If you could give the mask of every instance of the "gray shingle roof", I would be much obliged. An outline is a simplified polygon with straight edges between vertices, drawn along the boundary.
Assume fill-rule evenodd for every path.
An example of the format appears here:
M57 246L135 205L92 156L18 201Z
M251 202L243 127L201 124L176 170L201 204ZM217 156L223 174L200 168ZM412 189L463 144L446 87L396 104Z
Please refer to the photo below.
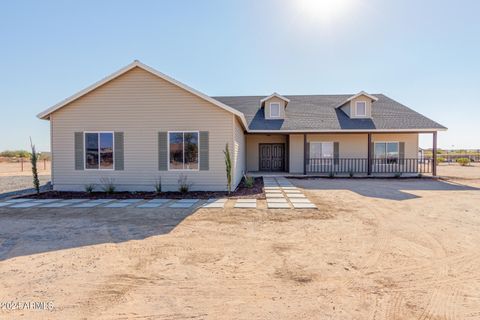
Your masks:
M372 103L372 119L351 119L337 106L354 95L351 95L289 95L284 97L291 99L287 106L285 119L279 120L266 120L259 101L266 96L248 96L212 97L229 106L238 110L244 114L250 130L332 130L361 130L424 129L446 129L445 127L409 108L381 94L373 94L379 100Z

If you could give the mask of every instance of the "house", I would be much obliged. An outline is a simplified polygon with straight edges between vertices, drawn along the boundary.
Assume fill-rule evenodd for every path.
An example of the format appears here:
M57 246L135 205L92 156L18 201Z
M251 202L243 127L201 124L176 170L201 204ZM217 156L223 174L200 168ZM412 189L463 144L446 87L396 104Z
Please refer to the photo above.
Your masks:
M161 178L162 190L178 190L178 179L185 176L191 185L191 190L226 190L226 176L223 150L228 143L232 157L233 183L237 187L245 172L272 172L298 174L349 173L375 174L404 172L415 173L435 170L435 164L418 160L418 133L432 133L435 148L437 132L446 128L382 94L369 94L365 92L348 95L300 95L286 96L276 93L266 96L210 97L138 61L135 61L122 69L39 114L40 119L50 120L52 161L52 183L55 190L82 191L87 184L100 184L102 179L111 179L119 190L139 191L154 189L155 182Z

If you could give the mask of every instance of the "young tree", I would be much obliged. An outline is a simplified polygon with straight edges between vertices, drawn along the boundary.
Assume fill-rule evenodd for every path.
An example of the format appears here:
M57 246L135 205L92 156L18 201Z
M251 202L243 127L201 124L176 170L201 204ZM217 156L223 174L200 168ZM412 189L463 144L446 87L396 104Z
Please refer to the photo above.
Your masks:
M38 195L40 192L40 182L39 182L37 166L38 154L37 154L35 146L32 141L31 137L30 136L31 148L31 163L32 167L33 183L35 189Z
M230 152L229 153L228 143L227 143L224 151L225 163L226 167L227 183L227 189L229 194L231 193L232 175L232 170Z

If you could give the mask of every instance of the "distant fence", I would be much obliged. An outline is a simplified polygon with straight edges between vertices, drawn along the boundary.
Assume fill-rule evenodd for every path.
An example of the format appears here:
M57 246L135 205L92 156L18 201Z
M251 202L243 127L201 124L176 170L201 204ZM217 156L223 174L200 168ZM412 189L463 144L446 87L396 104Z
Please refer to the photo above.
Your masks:
M15 159L12 159L0 161L0 173L12 173L31 172L31 164L30 159L24 158L19 158ZM51 164L50 160L42 159L43 160L38 160L37 164L37 168L39 172L51 171Z
M464 150L466 149L458 150L449 150L441 149L443 150L438 150L437 154L437 158L439 163L444 162L456 162L457 159L462 158L468 158L472 162L480 162L480 149L474 149ZM432 159L432 150L424 150L420 152L420 157L427 159Z

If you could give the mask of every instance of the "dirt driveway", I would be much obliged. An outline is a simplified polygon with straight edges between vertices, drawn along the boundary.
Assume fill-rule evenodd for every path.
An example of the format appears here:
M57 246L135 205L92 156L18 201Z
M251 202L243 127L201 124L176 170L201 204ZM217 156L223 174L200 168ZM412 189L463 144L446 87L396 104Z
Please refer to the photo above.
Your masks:
M0 301L52 301L54 311L22 310L0 310L0 318L111 319L377 319L480 319L480 181L453 183L440 181L319 179L315 180L293 180L321 210L317 211L282 210L201 209L195 212L140 209L0 209Z

